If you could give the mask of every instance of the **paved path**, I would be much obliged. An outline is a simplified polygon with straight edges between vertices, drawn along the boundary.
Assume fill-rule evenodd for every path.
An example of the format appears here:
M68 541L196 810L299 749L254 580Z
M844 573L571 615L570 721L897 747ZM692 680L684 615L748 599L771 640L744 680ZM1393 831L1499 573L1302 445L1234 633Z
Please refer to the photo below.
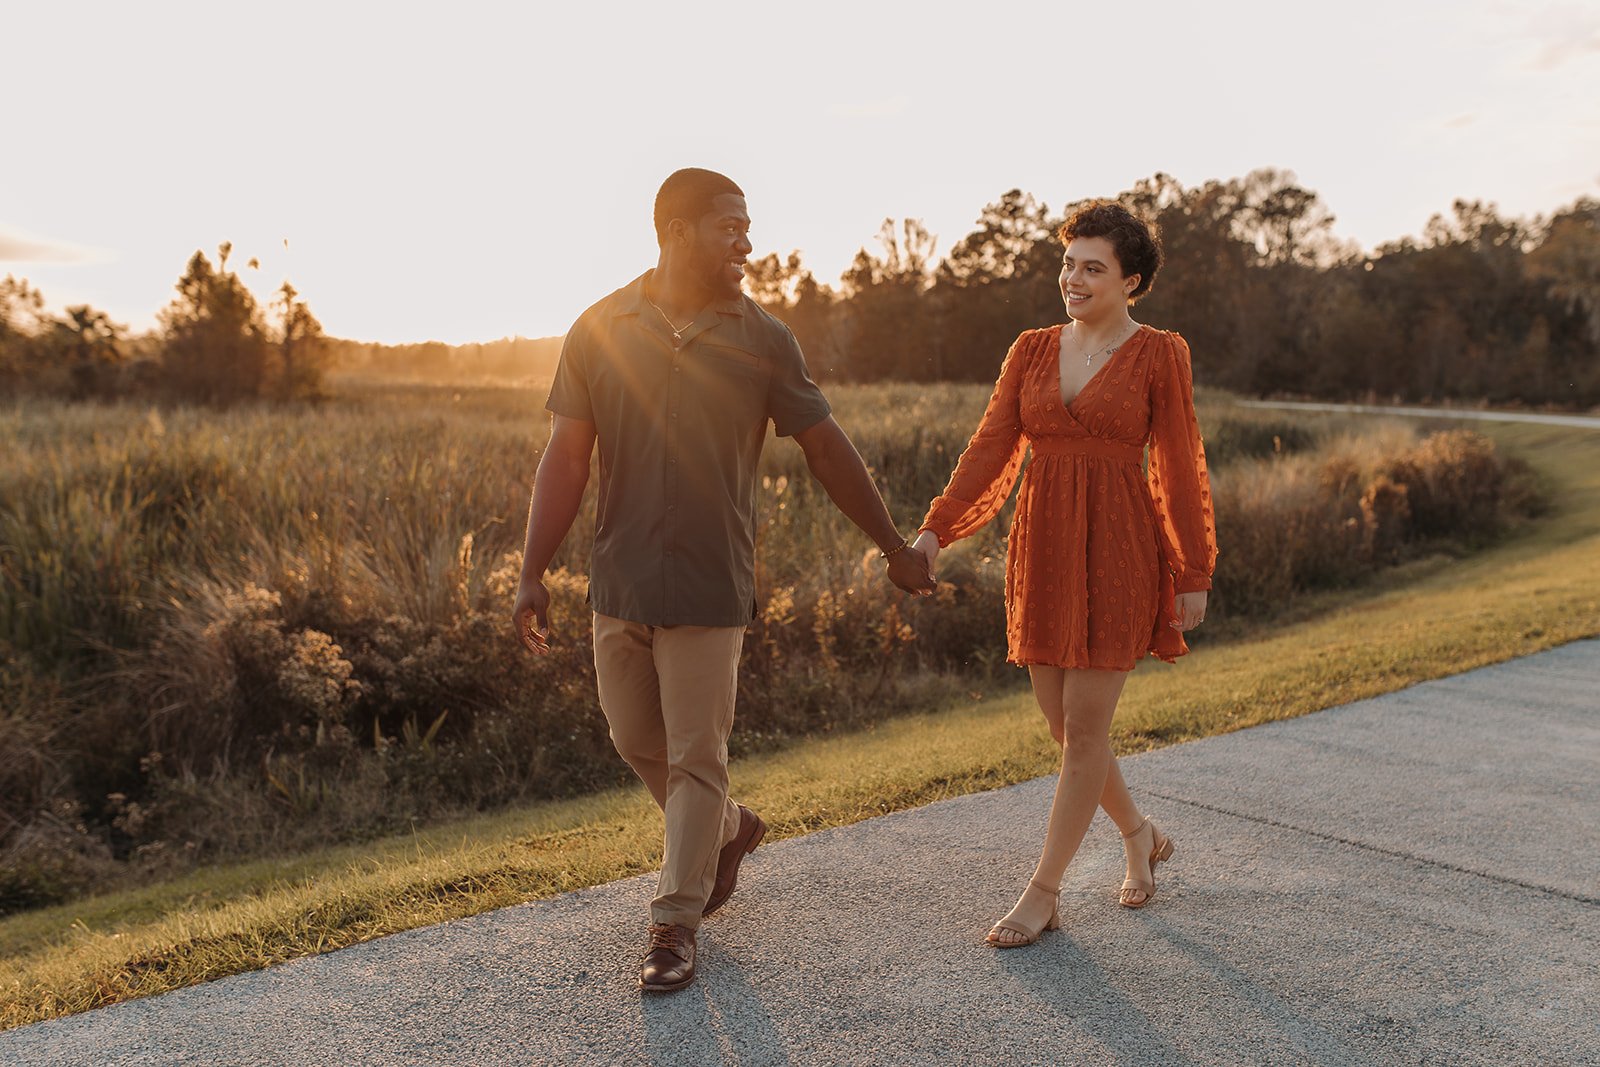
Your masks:
M250 974L0 1035L0 1063L11 1064L1172 1064L1600 1064L1600 641L1588 641L1297 719L1161 750L1124 761L1129 781L1179 845L1152 906L1136 913L1115 906L1121 851L1110 825L1099 819L1062 892L1065 929L1029 949L997 953L980 939L1027 879L1053 783L1042 779L767 846L750 858L740 891L703 932L703 978L681 994L643 999L632 986L653 878L642 877L397 936Z
M1529 412L1511 412L1463 409L1308 402L1242 400L1239 404L1249 407L1326 412L1343 412L1484 421L1512 422L1600 429L1600 417L1588 415L1572 415Z

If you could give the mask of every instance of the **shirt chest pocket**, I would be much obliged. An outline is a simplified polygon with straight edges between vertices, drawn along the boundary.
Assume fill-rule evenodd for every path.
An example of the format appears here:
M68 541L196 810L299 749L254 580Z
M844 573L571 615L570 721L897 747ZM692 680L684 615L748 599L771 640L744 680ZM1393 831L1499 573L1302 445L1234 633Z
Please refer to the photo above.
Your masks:
M722 374L751 378L765 378L766 369L760 357L746 350L725 345L703 344L693 351L706 373L711 375Z
M764 418L766 414L766 398L770 370L766 362L755 354L742 349L721 345L701 344L686 354L685 368L691 393L689 402L708 418L717 421L729 420L740 425Z

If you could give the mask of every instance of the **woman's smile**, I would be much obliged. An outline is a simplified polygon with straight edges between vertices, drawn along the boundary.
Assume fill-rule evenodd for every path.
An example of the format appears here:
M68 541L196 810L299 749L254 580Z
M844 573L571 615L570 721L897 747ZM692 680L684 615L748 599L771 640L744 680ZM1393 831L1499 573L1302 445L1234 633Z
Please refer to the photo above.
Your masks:
M1126 306L1127 296L1127 280L1122 271L1113 245L1103 237L1078 237L1070 242L1064 254L1060 278L1060 287L1069 317L1080 320L1089 317L1097 318ZM1116 299L1099 301L1102 307L1094 307L1097 297L1114 295Z

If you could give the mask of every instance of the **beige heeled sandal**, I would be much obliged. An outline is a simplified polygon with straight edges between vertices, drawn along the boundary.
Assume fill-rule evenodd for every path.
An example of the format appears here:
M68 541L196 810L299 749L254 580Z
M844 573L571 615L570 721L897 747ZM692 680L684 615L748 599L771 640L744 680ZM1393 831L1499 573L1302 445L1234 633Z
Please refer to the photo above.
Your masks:
M1174 852L1174 841L1164 835L1147 817L1133 833L1121 835L1126 843L1137 836L1148 826L1152 834L1152 843L1149 858L1150 879L1146 880L1130 877L1125 880L1120 891L1119 902L1125 908L1136 909L1144 907L1154 898L1156 889L1154 879L1155 868L1159 862L1170 859ZM1130 895L1137 892L1144 894L1143 898L1135 900Z
M1050 915L1043 927L1039 929L1030 929L1010 920L1002 919L993 926L986 937L987 942L997 948L1010 948L1021 947L1035 943L1044 931L1060 929L1061 925L1058 904L1060 888L1051 889L1034 880L1030 880L1029 886L1054 898ZM1021 936L1021 940L998 940L996 935L1001 929Z

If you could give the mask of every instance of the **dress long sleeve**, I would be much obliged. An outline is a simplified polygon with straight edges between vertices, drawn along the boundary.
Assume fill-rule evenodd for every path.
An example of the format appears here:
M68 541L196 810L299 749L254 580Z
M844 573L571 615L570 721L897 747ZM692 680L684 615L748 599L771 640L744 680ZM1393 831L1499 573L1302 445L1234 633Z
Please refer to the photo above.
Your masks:
M1152 373L1149 482L1158 517L1167 562L1172 571L1175 592L1179 594L1210 589L1217 551L1213 507L1202 440L1193 402L1192 372L1189 348L1182 338L1174 335L1167 359L1157 360Z
M1027 365L1041 331L1031 331L1020 335L1008 351L992 394L978 427L963 451L943 493L933 501L920 527L934 532L942 548L972 534L997 515L1014 487L1022 466L1026 448L1021 415L1021 391Z

